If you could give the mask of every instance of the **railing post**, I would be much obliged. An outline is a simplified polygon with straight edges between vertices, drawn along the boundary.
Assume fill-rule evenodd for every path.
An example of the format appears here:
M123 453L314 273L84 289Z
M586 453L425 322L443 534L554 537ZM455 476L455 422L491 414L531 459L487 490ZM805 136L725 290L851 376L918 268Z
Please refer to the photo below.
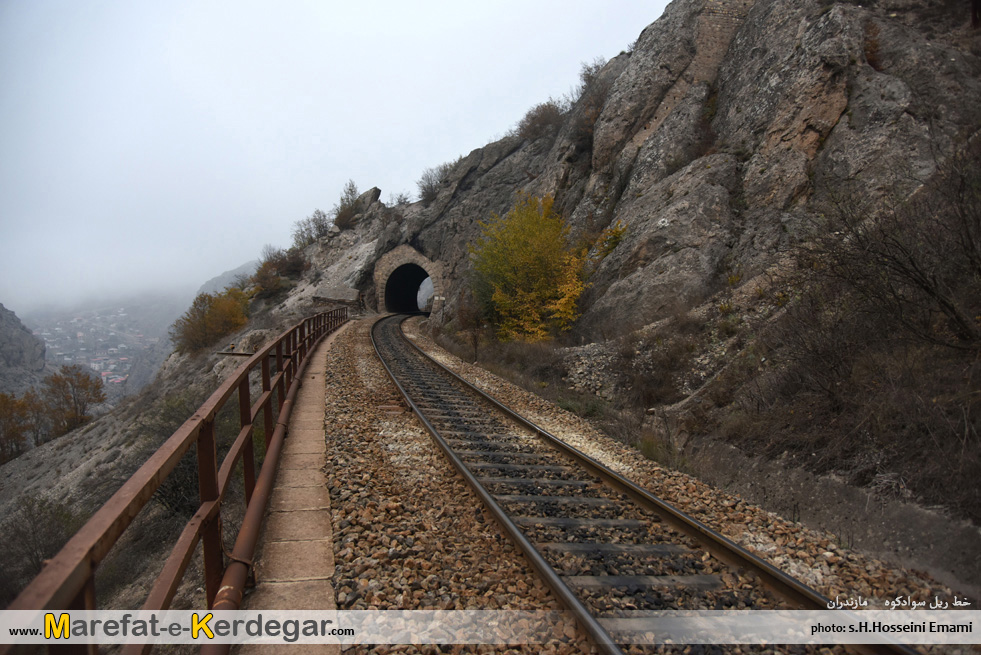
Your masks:
M255 460L251 426L252 422L251 411L251 397L248 373L239 384L239 398L240 424L241 428L250 427L250 437L246 442L242 451L243 465L244 490L246 506L250 503L255 484ZM267 357L263 362L264 367L268 366Z
M202 422L197 444L200 500L201 504L218 499L218 477L216 443L214 427L214 417ZM205 523L202 528L202 544L204 560L207 606L211 608L218 591L224 571L222 545L220 532L220 511L213 518Z
M276 386L277 403L276 408L278 410L283 409L283 403L286 402L286 385L283 383L284 377L279 378L279 382ZM283 342L281 341L276 344L276 374L283 373Z
M286 383L287 389L291 386L293 377L295 373L297 365L296 353L297 349L297 336L299 327L294 327L291 331L289 337L289 351L288 355L290 360L290 367L286 377Z
M274 429L273 403L271 393L266 403L263 408L264 425L264 440L267 451ZM270 371L269 358L267 357L263 359L261 368L262 384L263 393L271 392L271 375ZM279 347L277 347L277 360L281 360L281 356ZM280 393L283 387L279 386ZM283 401L279 401L281 406Z
M307 325L308 321L304 320L300 325L299 330L300 350L298 363L305 360L307 347L306 337L307 333Z
M94 568L84 586L69 606L67 610L96 610L94 578ZM96 655L100 652L97 644L65 644L51 643L48 647L49 655Z

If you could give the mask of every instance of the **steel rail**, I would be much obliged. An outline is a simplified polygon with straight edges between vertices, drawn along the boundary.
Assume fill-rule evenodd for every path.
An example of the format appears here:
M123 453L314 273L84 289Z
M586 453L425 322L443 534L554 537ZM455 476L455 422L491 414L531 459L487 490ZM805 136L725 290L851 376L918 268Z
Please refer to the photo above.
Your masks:
M503 509L470 471L424 414L395 375L388 363L381 354L376 343L374 331L387 317L383 317L374 324L371 331L371 340L379 359L396 387L457 471L478 496L494 517L527 558L532 566L554 592L564 606L575 614L577 620L590 636L600 651L609 655L623 655L623 651L617 646L609 634L569 588Z
M174 432L43 568L7 609L23 610L96 609L94 574L98 565L190 448L197 444L200 504L175 543L142 608L146 610L167 609L200 540L204 543L205 579L209 608L214 602L225 567L220 534L220 510L236 463L244 458L246 504L251 508L255 483L252 438L258 417L262 413L267 447L273 436L273 399L277 400L278 422L286 422L298 384L309 353L318 341L347 321L348 308L340 308L304 319L250 357ZM237 390L241 429L220 467L217 461L214 422L217 414ZM51 646L59 652L97 653L97 646L80 644ZM250 374L259 370L263 390L255 404L251 403ZM277 450L264 459L262 469L275 471ZM150 647L137 645L124 648L125 653L146 652ZM0 643L0 655L7 655L15 646ZM275 359L276 375L271 375L270 360Z
M531 431L561 454L587 469L613 487L627 494L642 506L661 516L667 524L698 541L707 551L724 563L737 568L744 567L754 571L769 588L793 606L809 610L826 610L833 606L832 601L823 595L748 551L698 520L652 494L509 408L434 359L404 335L402 328L403 319L399 324L399 331L405 341L416 353L509 418ZM918 655L918 651L907 646L898 644L849 645L845 647L867 655ZM442 442L440 446L447 450L449 445Z

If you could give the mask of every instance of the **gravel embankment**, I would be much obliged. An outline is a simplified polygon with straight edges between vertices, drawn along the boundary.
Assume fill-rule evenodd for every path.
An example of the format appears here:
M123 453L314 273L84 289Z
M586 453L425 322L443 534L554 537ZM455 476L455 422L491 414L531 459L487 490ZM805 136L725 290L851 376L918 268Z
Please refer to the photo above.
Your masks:
M327 472L333 510L336 569L334 580L338 609L558 609L558 603L490 517L479 509L476 497L443 458L427 434L408 411L391 409L402 404L370 346L370 319L360 321L342 334L328 354L327 399L328 454ZM631 448L610 439L579 418L487 372L456 359L417 331L416 318L407 327L421 347L464 377L611 468L622 473L830 597L859 595L872 601L908 595L924 601L951 595L951 591L917 574L900 570L835 545L832 537L816 533L713 488L685 474L663 469ZM502 652L566 653L594 652L581 631L571 624L549 644L509 648L502 646L359 646L345 651L361 653ZM728 647L725 652L762 652L756 647Z
M461 360L439 347L419 328L419 319L411 319L405 326L406 331L423 350L479 388L489 393L560 438L612 469L626 476L766 560L831 598L838 596L849 598L860 596L868 600L870 608L885 609L885 601L901 596L929 602L938 597L952 602L954 591L920 573L891 566L887 563L836 545L833 535L820 533L784 519L683 473L666 469L643 457L638 451L603 434L586 421L482 369Z

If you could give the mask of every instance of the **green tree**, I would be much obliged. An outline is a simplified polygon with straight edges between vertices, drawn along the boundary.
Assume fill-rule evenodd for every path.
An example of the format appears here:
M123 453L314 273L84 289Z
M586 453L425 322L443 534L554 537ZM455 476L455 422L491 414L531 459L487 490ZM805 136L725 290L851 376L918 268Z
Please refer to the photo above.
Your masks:
M482 237L470 247L474 277L473 282L475 296L496 327L498 337L503 340L540 341L569 328L578 316L577 302L585 287L583 271L585 253L569 244L569 229L562 218L553 209L553 197L539 198L522 194L513 208L503 216L495 215L482 226Z
M59 373L52 374L45 379L43 385L43 394L50 418L54 425L56 435L64 434L82 425L92 418L87 414L91 406L106 401L102 379L91 376L79 365L63 366Z

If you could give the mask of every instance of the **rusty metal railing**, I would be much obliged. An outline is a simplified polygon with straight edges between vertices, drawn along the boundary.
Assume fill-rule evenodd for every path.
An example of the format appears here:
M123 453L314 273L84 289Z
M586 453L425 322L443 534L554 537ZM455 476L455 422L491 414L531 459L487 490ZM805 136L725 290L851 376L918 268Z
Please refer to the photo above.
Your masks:
M347 307L309 317L279 336L244 362L87 522L10 605L9 610L39 610L96 609L94 574L101 561L192 445L197 447L200 504L178 539L142 607L143 611L168 609L200 540L203 546L205 589L209 609L214 607L221 588L224 609L240 600L275 473L293 401L313 346L348 319ZM242 460L246 512L227 569L221 536L221 506L238 461ZM237 394L240 430L219 467L214 422L220 410ZM261 419L267 452L257 479L252 434ZM253 403L251 396L250 374L258 369L261 380L261 393ZM94 646L58 646L59 652L95 652ZM129 654L148 652L149 646L133 645L122 649ZM14 647L0 644L0 655L6 655ZM278 418L274 417L273 401L278 409Z

